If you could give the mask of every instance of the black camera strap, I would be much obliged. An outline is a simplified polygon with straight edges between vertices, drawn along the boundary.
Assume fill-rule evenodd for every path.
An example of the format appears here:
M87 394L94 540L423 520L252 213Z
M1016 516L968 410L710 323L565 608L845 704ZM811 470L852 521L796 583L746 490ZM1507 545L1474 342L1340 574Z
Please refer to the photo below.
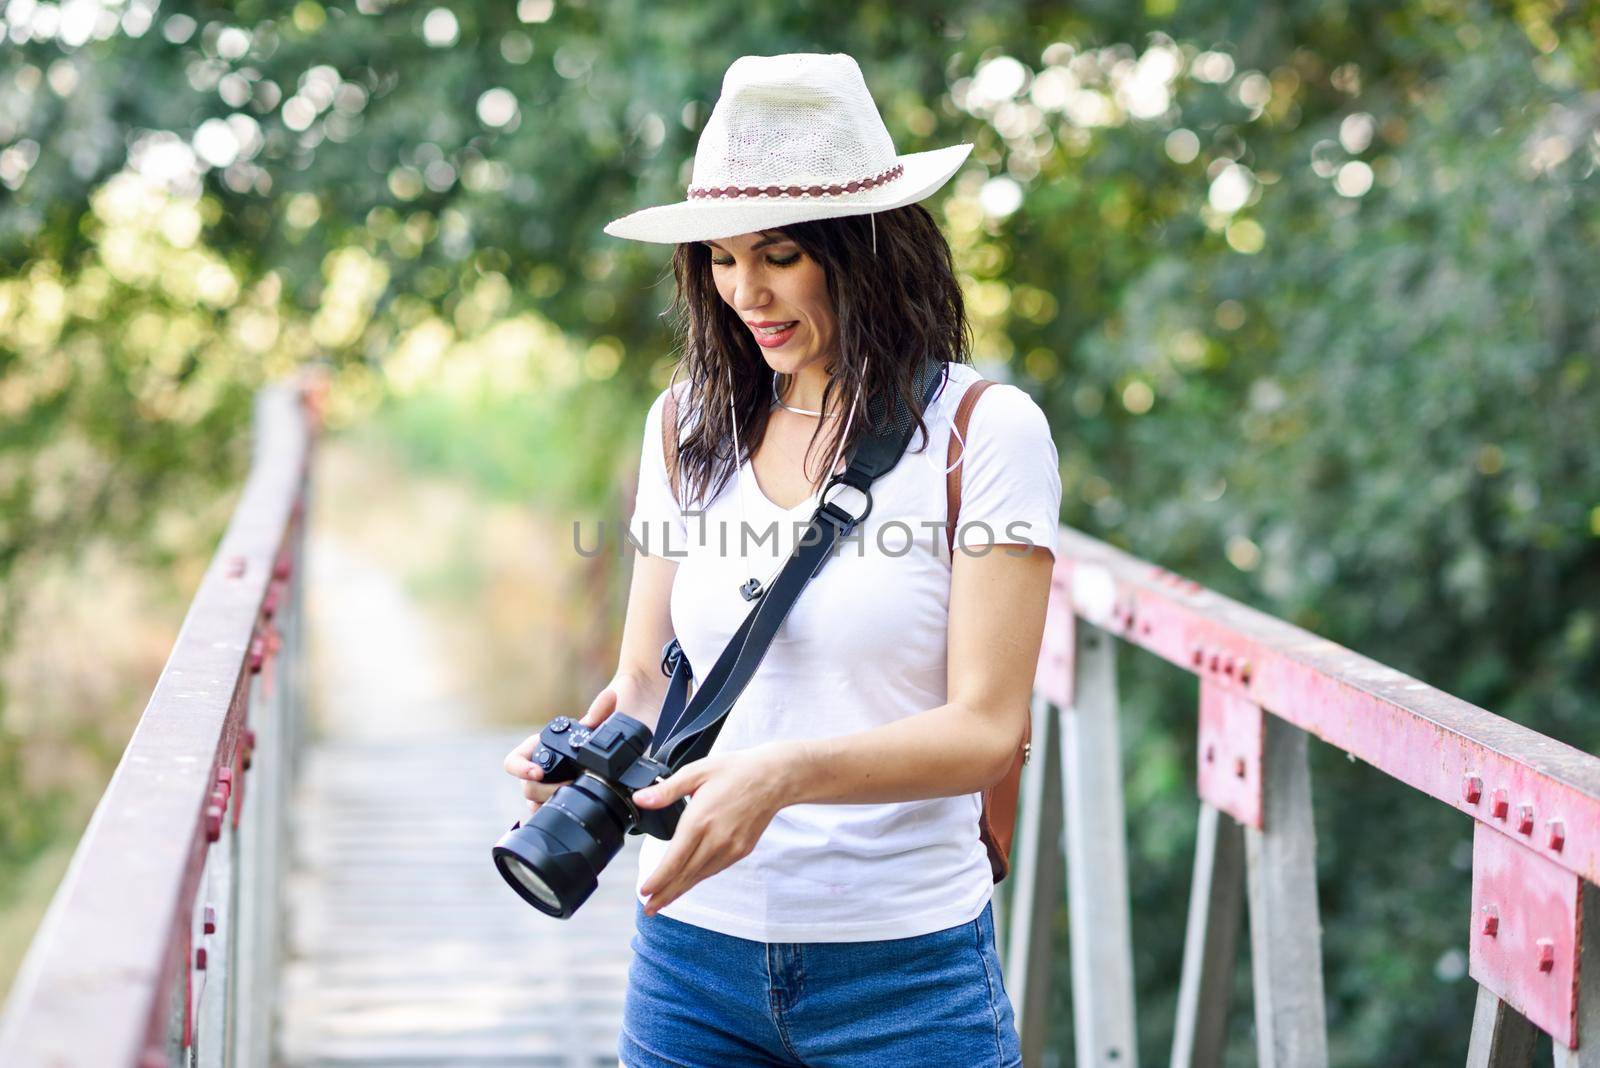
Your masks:
M848 535L872 510L871 484L897 465L909 445L915 422L904 404L899 403L892 419L877 411L870 425L881 428L863 437L853 449L846 469L829 479L818 506L779 574L760 596L690 700L685 701L692 670L675 637L664 650L662 668L671 678L658 722L652 756L674 770L708 754L729 712L756 672L778 630L802 591L831 555L837 542ZM943 362L927 361L917 374L925 413L946 377ZM848 486L862 492L867 503L860 515L853 515L828 498L838 484Z

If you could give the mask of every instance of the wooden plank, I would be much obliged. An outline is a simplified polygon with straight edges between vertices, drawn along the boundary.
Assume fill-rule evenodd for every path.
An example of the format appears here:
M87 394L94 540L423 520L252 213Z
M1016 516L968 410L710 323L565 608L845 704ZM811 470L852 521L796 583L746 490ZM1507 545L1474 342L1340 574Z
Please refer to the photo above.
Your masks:
M1011 997L1021 1040L1023 1063L1030 1065L1041 1064L1046 1038L1053 963L1053 920L1062 895L1062 792L1058 716L1055 706L1040 692L1033 700L1032 757L1024 768L1020 794L1012 905L1012 924L1007 933L1006 986Z
M1467 1068L1525 1068L1532 1063L1538 1030L1528 1020L1484 986L1479 984L1467 1058Z
M278 990L283 1010L276 1053L283 1068L376 1068L381 1065L613 1065L629 962L639 838L633 835L604 872L594 895L571 920L554 920L525 905L502 881L489 858L494 836L527 813L516 785L499 771L505 753L526 735L465 730L453 735L400 742L339 740L311 747L293 811L286 936L288 951Z
M1171 1062L1172 1068L1198 1068L1221 1065L1225 1046L1227 1017L1237 958L1237 943L1244 898L1244 830L1234 819L1203 801L1200 807L1194 867Z
M1259 1068L1320 1068L1328 1063L1315 860L1315 848L1307 734L1273 715L1266 722L1265 764L1263 788L1264 830L1245 829L1248 895Z
M1068 896L1077 1065L1131 1068L1137 1064L1132 953L1114 642L1103 630L1086 624L1077 627L1075 646L1075 705L1061 716L1061 756L1064 779Z

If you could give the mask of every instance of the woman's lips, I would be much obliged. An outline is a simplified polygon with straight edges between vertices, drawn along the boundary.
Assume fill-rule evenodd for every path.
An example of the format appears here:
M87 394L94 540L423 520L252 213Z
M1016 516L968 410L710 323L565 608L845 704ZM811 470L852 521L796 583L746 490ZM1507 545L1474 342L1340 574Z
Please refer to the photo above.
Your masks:
M752 327L752 332L758 345L767 348L779 347L786 343L794 334L798 326L798 320L782 330L775 332L766 331Z

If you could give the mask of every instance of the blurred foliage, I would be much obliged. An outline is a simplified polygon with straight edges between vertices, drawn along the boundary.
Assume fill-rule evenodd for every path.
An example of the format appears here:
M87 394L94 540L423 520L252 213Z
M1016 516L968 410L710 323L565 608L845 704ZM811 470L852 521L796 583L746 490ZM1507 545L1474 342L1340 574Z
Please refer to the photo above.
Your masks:
M299 3L52 5L13 1L4 9L12 61L0 85L0 630L21 602L27 561L108 527L161 549L150 517L186 495L229 484L242 470L247 397L257 383L315 355L333 364L332 420L348 422L381 405L412 459L554 509L613 502L636 454L641 411L668 368L666 248L608 239L601 225L639 206L681 199L696 139L730 60L740 54L843 50L857 56L902 152L973 140L972 160L935 202L965 275L980 361L1032 390L1051 415L1062 453L1065 521L1540 730L1591 750L1600 744L1600 377L1597 10L1588 4L1171 0L1048 7L1011 0L955 5L862 3L795 6L531 0L500 4ZM1408 1065L1459 1062L1473 999L1463 957L1470 827L1458 816L1320 748L1314 750L1329 1014L1335 1064ZM1194 824L1192 679L1128 656L1124 682L1142 1056L1160 1059L1169 1040ZM1249 1059L1248 961L1242 961L1232 1052ZM0 864L31 833L0 810ZM1068 1049L1064 954L1055 1039Z

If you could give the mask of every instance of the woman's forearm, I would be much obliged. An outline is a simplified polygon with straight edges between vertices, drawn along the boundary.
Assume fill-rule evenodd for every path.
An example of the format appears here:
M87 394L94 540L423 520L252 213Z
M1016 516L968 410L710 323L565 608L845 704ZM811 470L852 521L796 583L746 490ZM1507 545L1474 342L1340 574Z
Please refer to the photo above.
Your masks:
M882 803L975 793L995 784L1009 768L1022 739L1027 707L982 715L965 705L948 703L873 729L843 736L779 743L783 803Z

